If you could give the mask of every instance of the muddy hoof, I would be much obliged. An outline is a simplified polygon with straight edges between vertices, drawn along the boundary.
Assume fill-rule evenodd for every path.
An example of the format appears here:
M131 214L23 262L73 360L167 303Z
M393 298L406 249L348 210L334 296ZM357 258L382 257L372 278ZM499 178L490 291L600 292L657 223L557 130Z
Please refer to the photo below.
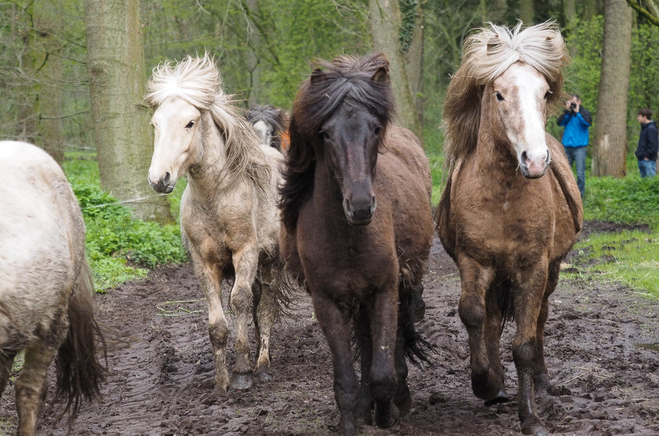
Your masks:
M541 436L545 436L549 435L549 433L541 421L537 418L530 418L521 424L521 428L522 434L526 435Z
M200 398L200 402L206 406L210 406L216 404L222 400L228 397L228 393L226 389L217 386L214 390Z
M272 380L272 376L270 374L267 370L263 370L255 373L255 377L258 382L260 383L265 382Z
M412 319L414 323L417 323L424 319L426 306L423 300L422 296L423 290L423 286L419 286L412 289L411 294L411 299Z
M484 405L489 407L490 406L503 403L510 401L509 397L504 389L501 389L498 394L494 396L494 397L484 401Z
M410 410L412 405L412 401L409 389L406 385L403 392L398 394L394 399L394 403L398 409L400 417L404 417L408 414Z
M231 383L230 385L232 389L243 390L250 389L253 385L253 375L250 373L243 374L239 374L233 373L231 379Z
M375 412L375 420L377 427L382 428L389 428L396 424L399 418L399 411L397 407L392 403L387 407L381 408L376 405Z
M542 391L542 390L546 391L551 395L560 395L560 389L558 394L553 394L554 389L551 383L548 375L545 371L541 373L537 373L534 378L534 382L535 392Z

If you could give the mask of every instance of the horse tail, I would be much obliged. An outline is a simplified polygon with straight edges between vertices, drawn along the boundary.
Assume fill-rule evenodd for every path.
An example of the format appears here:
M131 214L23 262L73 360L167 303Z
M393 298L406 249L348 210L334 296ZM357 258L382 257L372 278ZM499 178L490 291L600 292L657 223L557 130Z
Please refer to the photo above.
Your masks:
M501 328L500 335L503 333L506 322L510 319L514 318L514 307L513 303L514 301L512 293L512 283L507 280L502 281L498 281L494 283L492 291L495 292L498 307L501 313Z
M408 291L400 295L401 301L399 305L399 321L398 325L399 333L399 337L402 337L405 354L408 360L418 368L422 368L424 363L427 364L431 363L431 359L430 354L435 352L435 347L418 332L415 327L415 321L421 320L418 318L423 316L420 312L420 306L424 301L417 301L422 298L423 284L419 284L413 287Z
M69 418L74 419L80 407L83 397L89 401L100 396L100 385L104 381L106 368L98 361L97 350L101 348L107 364L106 344L101 330L94 316L93 294L94 290L91 273L87 260L84 260L69 302L68 311L69 325L66 338L58 350L57 363L57 383L56 396L63 396L67 398L66 408L58 419L68 412L72 412Z

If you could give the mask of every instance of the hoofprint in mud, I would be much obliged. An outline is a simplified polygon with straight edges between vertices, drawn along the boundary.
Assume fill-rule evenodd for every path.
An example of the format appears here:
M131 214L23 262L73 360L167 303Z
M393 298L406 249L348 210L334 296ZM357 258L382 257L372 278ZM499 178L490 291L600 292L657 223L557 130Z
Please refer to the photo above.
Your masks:
M339 414L333 397L330 353L312 311L309 297L303 297L295 313L272 334L272 381L243 392L233 391L227 399L217 399L210 395L214 384L214 362L207 330L207 317L205 299L190 265L154 270L146 280L126 284L97 297L99 320L122 333L110 344L109 361L111 372L102 390L103 403L83 406L70 434L83 435L328 435L340 432ZM551 299L545 347L549 375L562 394L554 398L543 394L536 399L539 415L551 432L561 435L659 435L659 352L637 345L659 342L659 304L619 285L562 279ZM408 379L413 401L411 413L392 429L362 428L363 435L511 435L519 432L516 402L486 408L470 391L468 337L457 313L460 286L456 268L436 238L432 249L424 296L427 305L425 319L416 326L437 348L433 366L422 370L412 367ZM52 426L62 404L53 404L53 372L50 391L40 423L42 435L67 435L65 422ZM15 423L14 386L11 380L0 403L0 434L12 434ZM510 325L503 334L501 349L508 391L514 399L517 383L510 347L514 330ZM587 222L583 233L588 233L593 224ZM235 356L231 350L227 358L232 362Z

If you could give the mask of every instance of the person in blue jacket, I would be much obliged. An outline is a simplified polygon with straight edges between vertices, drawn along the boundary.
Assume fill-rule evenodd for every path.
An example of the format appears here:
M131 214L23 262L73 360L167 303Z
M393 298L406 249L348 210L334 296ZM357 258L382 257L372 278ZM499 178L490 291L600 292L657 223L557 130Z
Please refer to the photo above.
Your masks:
M572 95L566 102L566 108L562 114L557 118L557 124L565 128L562 141L570 166L576 161L577 183L582 199L585 192L585 171L587 148L589 141L589 129L592 124L592 117L589 111L582 106L580 98L576 95Z
M659 135L655 121L651 121L652 115L652 111L648 108L644 108L639 110L637 118L641 125L641 130L638 147L635 153L638 160L638 164L641 177L653 178L656 174L656 164L659 146Z

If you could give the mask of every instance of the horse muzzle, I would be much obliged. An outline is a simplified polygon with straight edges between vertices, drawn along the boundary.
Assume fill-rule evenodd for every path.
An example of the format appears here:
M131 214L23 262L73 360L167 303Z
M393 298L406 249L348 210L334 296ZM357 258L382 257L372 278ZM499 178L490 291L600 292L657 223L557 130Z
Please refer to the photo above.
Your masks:
M159 193L163 193L167 194L172 192L177 182L171 182L171 176L169 172L165 172L165 175L155 181L154 181L150 175L148 178L149 183L154 190Z
M551 154L548 148L545 158L539 161L537 160L533 160L528 157L527 152L523 152L519 159L519 163L522 173L526 178L530 178L532 179L542 177L545 173L551 161Z
M355 226L362 226L367 225L372 221L377 205L377 201L375 196L371 196L371 198L367 200L363 200L351 201L347 198L344 199L343 204L344 212L350 225Z

